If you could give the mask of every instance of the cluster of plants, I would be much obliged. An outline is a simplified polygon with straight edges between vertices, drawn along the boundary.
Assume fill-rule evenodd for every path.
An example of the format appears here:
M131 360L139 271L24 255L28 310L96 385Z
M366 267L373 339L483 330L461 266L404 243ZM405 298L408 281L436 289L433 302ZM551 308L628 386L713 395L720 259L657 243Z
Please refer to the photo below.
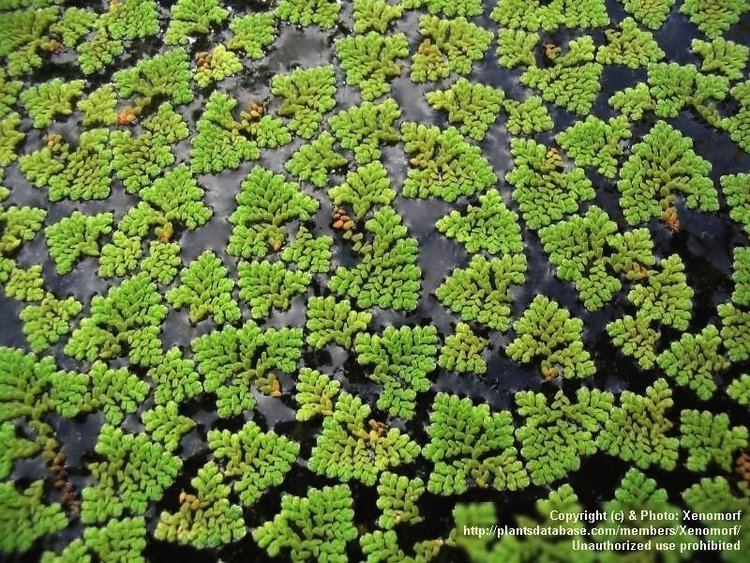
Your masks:
M442 131L436 126L409 122L403 124L401 130L401 139L409 158L410 168L402 189L405 197L413 198L440 197L450 203L460 197L482 192L496 184L497 177L487 159L479 148L469 143L454 126Z
M0 555L52 562L143 561L168 551L183 557L264 559L425 563L435 559L485 561L647 561L654 553L584 552L571 541L591 530L582 511L598 508L625 518L600 522L609 540L675 542L666 562L690 558L698 539L728 540L710 531L699 538L681 511L743 513L734 541L750 542L750 461L748 437L750 326L750 174L745 172L750 145L750 47L742 33L748 0L620 0L617 8L602 0L353 0L283 0L245 4L226 0L115 0L100 4L59 0L0 0L0 306L5 314L0 345ZM468 533L503 523L564 529L558 536ZM605 466L612 485L583 493L580 482ZM452 510L453 530L430 510L437 497ZM633 516L644 510L670 516L669 522ZM637 531L643 525L664 528L654 537ZM726 550L721 559L739 563L742 553ZM516 500L537 502L518 512Z
M556 267L556 274L560 279L573 283L585 307L590 310L599 309L611 300L622 288L622 281L633 281L645 278L648 274L648 268L654 264L653 243L648 229L632 229L619 234L617 224L599 207L592 205L583 216L576 215L540 229L539 236L544 249L548 254L550 262Z
M539 90L542 98L547 102L552 102L572 112L582 115L587 115L601 87L600 79L603 68L602 64L596 61L595 46L590 35L570 41L564 54L557 54L553 56L550 66L543 67L531 66L524 72L520 79L524 85Z
M266 148L275 148L288 144L292 138L287 126L278 118L264 114L261 110L262 106L256 107L251 104L247 111L242 111L236 119L238 100L220 91L214 91L206 102L203 113L196 124L197 134L191 139L190 163L191 169L196 173L217 173L227 169L237 169L243 161L257 159L260 155L260 150Z
M463 15L452 19L443 19L437 16L423 15L419 22L419 31L423 39L412 58L411 79L415 82L435 81L447 77L453 73L464 75L470 74L474 62L482 59L489 46L492 36L490 32L470 22Z

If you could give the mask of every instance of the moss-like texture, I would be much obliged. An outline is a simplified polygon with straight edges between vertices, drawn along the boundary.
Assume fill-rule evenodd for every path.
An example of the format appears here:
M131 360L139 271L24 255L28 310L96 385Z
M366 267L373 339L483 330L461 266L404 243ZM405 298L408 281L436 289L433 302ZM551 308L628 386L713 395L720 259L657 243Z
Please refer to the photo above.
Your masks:
M414 563L437 562L677 563L694 559L742 563L750 537L750 374L750 109L748 0L286 0L243 2L232 0L0 0L0 560L51 563L111 563L171 560ZM593 541L652 543L650 549L591 549ZM742 514L716 532L713 513Z

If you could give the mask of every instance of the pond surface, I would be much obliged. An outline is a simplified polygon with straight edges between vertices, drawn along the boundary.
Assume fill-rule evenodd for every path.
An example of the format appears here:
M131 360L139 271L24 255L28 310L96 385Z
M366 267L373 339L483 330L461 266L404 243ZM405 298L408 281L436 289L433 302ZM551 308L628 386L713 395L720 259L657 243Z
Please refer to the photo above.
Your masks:
M515 327L500 331L468 318L467 324L486 344L482 352L486 373L461 373L437 366L429 371L429 390L416 394L413 417L397 417L376 405L384 386L370 377L374 366L361 365L354 349L330 343L318 350L304 342L294 371L278 374L280 393L265 393L256 385L249 386L256 406L225 417L219 416L216 393L205 391L180 402L179 414L195 421L174 452L183 467L144 512L122 514L146 518L144 558L151 561L271 561L251 533L280 512L282 494L305 497L310 490L343 482L310 469L310 457L323 432L323 417L297 421L298 402L295 389L301 367L314 368L340 382L341 389L373 407L369 418L402 431L423 448L432 440L428 430L436 394L445 393L487 404L492 411L510 411L514 429L525 425L514 400L518 391L535 391L551 398L560 388L571 399L581 387L611 392L617 407L624 391L642 394L661 377L669 382L674 403L665 416L673 425L667 436L680 439L680 412L689 409L729 415L730 427L748 425L748 408L728 396L725 389L749 369L745 361L731 361L711 374L718 389L704 400L656 366L646 370L613 343L606 324L639 311L627 295L638 283L626 280L603 307L588 311L572 283L561 279L536 230L527 224L506 174L515 168L506 111L500 111L482 141L465 141L479 148L498 179L496 185L507 208L516 212L527 266L524 283L511 285L510 318L516 322L540 294L549 297L583 323L582 342L597 370L585 378L542 377L540 355L527 362L511 360L505 348L518 337ZM179 244L180 271L172 282L157 286L162 297L181 284L181 274L206 251L213 251L235 281L244 260L227 251L242 184L256 165L282 175L318 203L309 220L288 222L287 239L304 225L314 236L332 238L330 268L315 275L301 292L255 321L262 328L306 327L310 297L338 295L329 284L338 267L353 268L363 260L354 245L333 226L335 207L327 189L342 184L358 166L351 151L335 145L348 163L331 169L324 190L293 176L285 166L299 149L330 128L328 117L363 103L360 88L349 83L336 51L336 41L354 35L353 5L345 1L333 28L276 21L277 36L260 59L238 54L243 68L203 89L191 82L193 101L172 105L189 129L188 137L171 144L174 162L159 172L160 177L181 163L192 166L191 149L212 92L227 93L244 110L253 102L265 102L267 115L280 117L283 100L270 89L273 77L304 69L334 64L336 84L335 105L310 140L293 133L291 142L217 173L195 172L196 183L206 191L201 200L213 211L208 222L192 230L176 222L170 240ZM732 219L720 178L750 172L750 156L726 131L715 128L688 106L667 119L650 112L628 124L632 136L619 146L618 170L649 131L662 119L693 143L693 151L712 165L708 174L720 205L717 211L700 211L678 196L672 205L679 220L677 228L659 216L635 226L624 219L618 174L608 179L589 166L583 166L595 196L581 203L577 214L598 205L622 232L646 227L653 242L654 274L667 256L679 255L692 293L690 321L684 330L655 322L657 355L686 334L699 334L707 325L723 326L716 307L733 300L734 249L748 245L746 227ZM242 507L246 532L241 539L207 549L158 539L154 535L162 513L178 513L182 492L195 493L190 481L215 456L206 439L210 430L238 431L249 421L299 444L298 456L278 486L269 487L252 506ZM141 271L141 260L123 276L101 277L98 256L82 257L68 274L58 274L43 230L78 211L86 215L113 213L113 231L142 198L127 191L113 169L111 194L102 200L50 200L48 189L35 187L14 157L3 173L9 195L1 206L32 206L46 211L43 228L18 248L3 254L20 270L41 264L44 290L61 298L72 296L83 306L59 340L36 355L53 357L60 369L87 374L93 362L76 358L65 349L69 338L90 314L92 301ZM365 332L378 335L388 327L435 327L441 349L463 319L437 298L436 291L457 268L466 268L475 253L437 230L435 223L450 212L478 204L479 192L450 202L440 197L408 198L401 190L413 165L402 141L383 145L381 159L396 195L391 204L418 245L417 263L421 272L417 307L407 310L351 305L372 314ZM580 456L580 467L547 484L531 484L518 490L482 486L471 479L466 493L442 495L426 491L417 502L423 521L396 527L401 548L409 555L416 541L447 539L454 526L453 510L457 505L487 501L494 502L498 525L515 525L519 516L538 518L534 504L567 482L575 490L582 509L595 510L612 499L626 472L636 465L594 446L595 453ZM400 72L378 103L391 96L401 110L395 127L411 122L450 128L447 113L431 108L426 93L449 88L461 77L502 90L507 100L522 101L541 92L521 84L526 67L501 68L496 54L499 25L491 18L495 0L485 0L483 11L468 20L492 33L492 42L466 75L450 71L448 78L418 84L410 79L413 58L423 41L419 22L426 9L408 9L388 27L387 34L405 33L410 54L398 61ZM60 552L87 529L77 514L86 488L96 486L89 464L103 459L94 450L105 422L104 408L95 407L67 419L52 410L42 415L61 451L72 496L62 503L69 524L54 533L43 534L27 549L5 553L10 560L37 561L44 552ZM174 48L163 41L174 2L158 2L159 33L124 42L124 53L95 73L83 76L75 46L44 54L40 66L18 77L24 90L53 79L85 79L84 94L116 81L115 73ZM648 81L646 63L634 68L605 64L591 110L580 116L555 103L545 103L554 125L551 130L524 136L562 153L565 172L577 166L554 138L590 113L605 121L620 114L608 101L613 94ZM674 469L648 463L640 469L666 490L671 505L687 508L681 494L704 478L724 477L738 498L747 484L735 469L736 460L749 453L747 440L730 451L730 467L713 462L698 472L686 468L689 451L682 446ZM86 127L80 107L38 129L21 100L10 105L23 118L18 129L26 135L15 150L19 159L43 148L54 133L75 147ZM680 10L683 0L678 0L653 36L664 54L663 62L702 66L690 45L694 38L710 41ZM179 348L192 359L191 343L222 328L212 316L192 323L187 309L165 301L167 313L159 323L161 349ZM620 2L606 1L610 23L604 27L542 30L532 56L540 69L554 66L543 45L566 48L571 41L589 34L598 48L607 43L605 29L615 29L629 15ZM199 54L231 41L230 21L273 9L274 2L226 2L228 16L205 33L194 32L184 46L193 72ZM156 406L155 386L146 366L135 363L124 350L106 361L111 369L123 367L151 386L144 399L125 411L119 426L129 433L146 434L142 416ZM42 479L48 505L64 501L49 466L39 454L15 461L6 480L21 490ZM0 346L31 351L20 314L29 304L0 291ZM349 483L358 537L378 529L378 488L353 479ZM435 464L422 455L388 470L429 482ZM750 45L750 13L746 11L721 37L741 45ZM157 96L133 125L107 124L108 129L144 134L143 122L168 96ZM30 416L1 416L21 436L36 440ZM462 561L471 559L461 545L443 545L435 560ZM105 2L61 2L59 16L73 6L93 10L100 20L109 8ZM738 113L740 104L728 92L714 104L721 117ZM235 285L232 295L242 316L231 324L239 328L254 317ZM351 562L365 558L358 539L347 543L345 554ZM144 258L157 235L152 230L138 240ZM712 560L720 556L715 552L694 552L691 560ZM748 81L748 66L742 66L742 78L730 80L732 86ZM118 113L136 99L118 96ZM99 248L112 241L112 233L100 237ZM369 237L363 219L354 228ZM279 261L279 252L257 258ZM0 411L12 400L0 395ZM739 339L750 340L747 323ZM279 560L288 560L290 551L284 547ZM726 341L716 353L727 357Z

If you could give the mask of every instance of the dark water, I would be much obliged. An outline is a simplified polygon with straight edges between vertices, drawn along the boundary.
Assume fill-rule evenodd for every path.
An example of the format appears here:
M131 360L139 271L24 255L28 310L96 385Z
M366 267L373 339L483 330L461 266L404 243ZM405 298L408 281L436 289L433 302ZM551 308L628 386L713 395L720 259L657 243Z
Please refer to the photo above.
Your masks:
M206 433L215 428L239 429L247 418L301 443L300 457L281 487L268 491L254 507L244 511L249 530L276 515L282 492L304 495L308 487L334 484L308 470L305 461L315 443L319 422L301 423L294 420L293 378L281 379L286 394L277 400L255 393L258 403L253 412L227 420L218 420L211 394L186 402L180 409L199 423L183 440L180 452L185 464L179 478L145 516L152 532L162 510L177 511L179 495L209 457ZM719 214L701 214L679 207L682 230L674 234L656 220L649 224L660 258L677 252L686 264L688 282L695 292L691 333L718 321L715 305L727 301L731 292L732 248L748 243L741 227L729 220L724 200ZM584 344L595 360L598 374L586 384L618 392L627 388L640 393L658 376L657 370L644 372L612 346L604 330L606 323L633 311L623 292L600 311L590 313L581 306L574 288L556 278L535 232L522 228L528 267L526 284L515 289L512 317L517 318L536 295L544 292L585 322ZM451 333L458 319L438 303L434 291L452 270L470 261L462 245L437 233L434 222L454 208L463 209L469 200L463 197L451 205L437 199L413 200L398 196L394 206L419 244L419 258L423 273L420 307L409 315L374 309L371 332L390 325L435 325L443 335ZM573 382L543 383L536 364L520 365L507 358L503 351L514 332L478 331L490 343L484 356L489 366L485 376L459 375L439 369L432 375L433 389L419 397L416 416L410 422L392 421L423 445L427 440L425 428L435 391L446 391L488 403L495 409L512 408L514 392L525 388L553 393L557 385L568 391L579 386ZM265 59L244 62L245 72L220 83L219 88L238 98L242 107L252 100L270 98L270 77L296 69L334 62L333 39L351 31L351 6L346 4L338 28L331 31L282 25L277 41ZM265 151L258 162L242 164L239 169L198 177L214 216L199 231L177 231L183 265L212 248L236 278L236 260L225 252L231 229L229 221L242 180L255 164L285 174L284 163L303 142L296 138L292 144L275 151ZM404 546L422 539L445 538L453 525L450 512L456 502L495 500L500 524L512 524L516 514L533 514L534 500L547 496L547 488L532 487L516 493L476 490L446 499L426 492L419 503L425 522L399 531ZM42 235L24 245L17 257L18 265L27 266L43 261L46 287L57 295L72 295L84 303L84 316L93 295L102 294L120 279L106 281L96 276L97 259L86 258L67 276L58 276L46 255L46 244ZM45 191L29 185L15 163L6 169L5 184L11 188L10 204L42 206L48 210L47 225L78 209L85 213L114 211L116 220L138 202L114 179L111 197L100 202L47 202ZM696 153L711 161L714 182L722 175L750 170L750 157L724 134L709 127L688 110L669 122L694 140ZM86 467L103 420L100 413L54 422L57 438L62 444L77 492L91 481ZM602 453L584 459L580 470L567 476L585 508L594 508L609 498L629 466ZM356 362L353 356L332 345L321 351L306 350L303 363L340 379L343 387L373 402L380 388ZM249 534L244 539L218 550L200 550L150 539L144 556L154 561L266 561ZM444 115L433 112L423 94L450 85L451 80L415 85L409 79L410 61L404 60L402 76L392 82L392 94L402 109L402 120L446 125ZM690 51L690 40L701 35L674 6L666 23L655 36L670 61L698 63ZM480 145L499 179L499 188L508 207L518 211L503 176L512 168L504 116L499 118ZM524 99L531 92L519 83L520 70L499 69L492 44L484 60L476 64L470 79L502 88L511 99ZM192 327L184 311L171 310L162 327L163 348L178 346L188 350L190 341L217 328L211 319ZM331 205L325 192L305 184L304 189L320 202L320 209L306 226L314 233L334 236L334 265L350 263L354 258L339 236L330 229ZM593 112L604 119L612 114L606 100L616 91L645 79L644 69L606 68ZM692 393L674 385L675 405L729 413L733 424L748 423L748 415L719 393L708 403L698 401ZM304 326L306 299L324 293L328 278L322 275L306 294L294 298L289 311L273 311L265 326ZM18 319L21 305L0 293L0 333L3 345L26 347ZM91 88L108 81L112 73L165 49L152 39L131 46L127 54L89 81ZM378 514L376 488L350 483L355 498L356 525L371 531ZM615 183L587 170L596 188L596 199L581 207L596 203L625 229ZM649 471L677 504L680 492L702 476L678 469L672 472ZM394 186L400 189L409 167L401 146L384 149L384 160ZM71 77L76 71L71 56L59 55L32 75L35 82L55 76ZM13 477L23 484L47 476L45 467L37 460L16 463ZM541 34L540 45L549 40L560 44L589 33L601 44L604 32L593 30L572 30ZM412 54L419 42L417 11L406 12L395 28L408 34ZM578 118L551 105L555 129L537 137L549 147L553 136ZM209 91L198 93L194 101L179 109L193 132ZM360 101L357 90L346 86L338 67L337 111ZM50 129L72 142L81 131L78 115L55 123ZM42 547L59 549L81 534L81 526L75 519L70 527ZM399 473L421 476L426 481L432 466L422 458L399 469ZM189 48L192 55L227 38L224 31L199 38ZM750 38L750 14L724 36L747 43ZM42 146L41 133L24 123L26 154ZM657 120L648 115L634 128L633 141L645 134ZM489 1L484 15L471 20L494 32L498 28L488 17L494 3ZM128 430L139 431L139 414L151 406L150 400L124 422ZM608 7L613 26L625 16L621 4L610 0ZM62 366L71 369L77 366L56 347L52 351ZM188 162L188 143L181 143L175 150L178 162ZM461 560L461 554L446 547L439 560ZM743 366L735 366L720 378L723 384L742 372ZM362 558L357 541L349 543L350 559ZM238 11L247 11L247 2L224 2ZM38 559L42 545L22 558L29 561ZM329 185L340 183L347 170L338 170ZM664 333L661 348L680 334ZM387 421L387 414L374 411L377 419ZM248 308L241 302L244 318L249 318ZM165 15L171 2L161 2ZM695 560L712 559L699 553Z

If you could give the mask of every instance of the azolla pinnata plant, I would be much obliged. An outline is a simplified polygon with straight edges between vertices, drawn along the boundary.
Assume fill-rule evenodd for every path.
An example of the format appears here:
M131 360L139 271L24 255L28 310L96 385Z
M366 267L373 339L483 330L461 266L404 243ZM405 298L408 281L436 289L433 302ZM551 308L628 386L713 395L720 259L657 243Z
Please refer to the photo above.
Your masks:
M750 420L750 100L748 0L284 0L257 2L226 0L0 0L0 560L91 563L172 559L382 563L576 561L613 563L702 559L744 563L742 550L696 549L696 542L750 542ZM592 549L601 540L674 544L674 551ZM476 533L506 526L559 530L556 535ZM719 535L713 513L744 514ZM624 516L589 523L596 510Z

